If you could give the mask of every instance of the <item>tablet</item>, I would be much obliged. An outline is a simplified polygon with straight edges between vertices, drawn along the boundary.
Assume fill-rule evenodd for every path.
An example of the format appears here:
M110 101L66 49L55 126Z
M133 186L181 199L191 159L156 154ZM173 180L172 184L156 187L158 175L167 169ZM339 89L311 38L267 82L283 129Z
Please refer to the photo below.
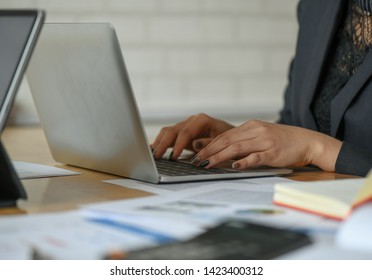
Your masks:
M21 82L33 49L37 40L39 34L44 20L44 12L39 10L0 10L0 133L4 128L14 101L15 95ZM12 165L2 144L0 142L0 207L14 206L18 198L26 198L26 193Z

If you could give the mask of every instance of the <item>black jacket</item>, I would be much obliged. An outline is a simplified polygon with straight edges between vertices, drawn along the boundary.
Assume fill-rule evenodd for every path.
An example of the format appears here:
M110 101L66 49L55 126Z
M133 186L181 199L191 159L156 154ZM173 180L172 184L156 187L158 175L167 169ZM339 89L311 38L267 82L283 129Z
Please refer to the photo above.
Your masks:
M279 122L286 124L317 130L315 120L311 110L311 106L320 78L322 68L327 60L327 56L332 52L332 42L340 26L344 9L343 5L347 5L347 1L341 0L303 0L299 2L298 11L299 31L295 57L291 64L288 84L285 94L285 105L281 112ZM343 144L336 163L336 172L359 175L364 176L372 167L372 51L369 51L362 64L344 87L331 102L331 136L342 140Z

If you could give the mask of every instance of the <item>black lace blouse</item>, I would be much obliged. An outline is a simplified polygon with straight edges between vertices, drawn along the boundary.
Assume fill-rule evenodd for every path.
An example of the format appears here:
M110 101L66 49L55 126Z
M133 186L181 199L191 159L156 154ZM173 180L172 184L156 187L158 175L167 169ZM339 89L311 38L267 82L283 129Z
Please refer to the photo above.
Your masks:
M312 105L312 109L319 131L326 134L330 134L330 119L331 101L341 90L362 63L372 45L372 19L371 14L363 10L356 4L355 0L349 0L347 7L346 16L344 21L341 25L337 34L335 42L331 49L329 58L324 68L323 77L321 81L316 95Z

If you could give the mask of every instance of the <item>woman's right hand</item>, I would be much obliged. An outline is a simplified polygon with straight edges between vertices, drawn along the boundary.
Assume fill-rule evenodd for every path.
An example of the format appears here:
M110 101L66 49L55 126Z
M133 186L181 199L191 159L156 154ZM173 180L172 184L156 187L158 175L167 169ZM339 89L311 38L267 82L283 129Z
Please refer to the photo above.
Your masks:
M205 114L199 114L197 115L191 116L185 120L172 126L162 128L151 147L153 150L153 154L155 159L162 157L168 148L173 147L172 159L177 159L181 154L184 149L188 149L197 152L204 148L214 138L220 134L230 129L234 128L234 126L226 122L211 117Z

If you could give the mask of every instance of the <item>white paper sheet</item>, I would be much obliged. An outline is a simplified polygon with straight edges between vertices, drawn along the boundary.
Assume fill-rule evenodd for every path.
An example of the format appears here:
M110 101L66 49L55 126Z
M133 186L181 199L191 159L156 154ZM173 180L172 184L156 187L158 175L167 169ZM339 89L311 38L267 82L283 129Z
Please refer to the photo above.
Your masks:
M79 172L76 172L61 168L51 166L32 163L28 162L18 161L12 161L14 167L20 179L26 179L43 178L61 176L68 176L80 174Z
M104 181L104 182L113 184L132 189L140 190L156 194L165 194L169 193L195 189L208 186L213 186L217 183L228 184L236 185L234 184L255 185L272 185L272 186L276 183L282 183L293 182L293 181L285 178L279 177L269 177L255 178L235 180L217 181L212 181L194 182L186 183L164 184L155 184L147 183L135 180L127 179L122 179L108 180Z
M343 248L351 250L355 250L372 253L372 203L368 203L359 207L353 211L349 217L342 223L338 232L336 236L336 241L339 246Z
M111 213L122 214L135 213L139 215L156 217L165 219L169 217L200 222L209 222L234 217L282 227L296 227L309 231L328 230L333 234L338 223L326 220L320 217L272 205L273 185L247 184L243 181L238 180L233 183L225 181L218 181L201 187L175 192L167 193L161 196L156 196L105 203L87 205L83 208L91 210L102 211L109 214Z

